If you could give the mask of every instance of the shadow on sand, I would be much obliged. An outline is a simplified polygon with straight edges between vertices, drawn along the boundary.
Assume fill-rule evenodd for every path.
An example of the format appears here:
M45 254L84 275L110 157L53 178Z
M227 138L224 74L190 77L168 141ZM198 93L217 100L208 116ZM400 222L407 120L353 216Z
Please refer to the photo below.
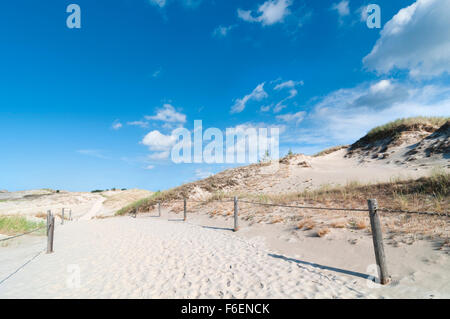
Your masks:
M323 269L348 275L349 275L366 279L371 276L361 273L347 270L323 265L312 263L291 258L286 257L281 255L271 254L269 254L269 256L274 258L281 259L287 261L294 262L300 264L308 265L319 269Z
M233 231L233 229L231 228L215 227L211 226L200 226L203 228L218 230Z

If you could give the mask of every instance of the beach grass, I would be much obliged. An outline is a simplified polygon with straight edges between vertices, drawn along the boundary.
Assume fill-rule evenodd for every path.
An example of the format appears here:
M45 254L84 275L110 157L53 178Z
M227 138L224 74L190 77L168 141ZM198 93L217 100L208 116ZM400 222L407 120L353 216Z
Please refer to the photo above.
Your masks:
M27 232L41 227L45 227L45 221L39 221L41 222L32 221L23 216L12 215L14 216L0 216L0 233L6 235L14 235ZM41 234L45 233L45 228L35 233Z

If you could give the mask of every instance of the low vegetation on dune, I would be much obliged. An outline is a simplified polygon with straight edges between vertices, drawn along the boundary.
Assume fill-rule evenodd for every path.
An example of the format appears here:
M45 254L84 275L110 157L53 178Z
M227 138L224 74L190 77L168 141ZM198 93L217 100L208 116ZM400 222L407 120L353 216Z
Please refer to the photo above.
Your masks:
M450 118L446 117L415 117L411 118L404 118L376 127L370 131L362 138L353 144L349 149L352 150L364 147L379 140L390 139L390 142L393 142L400 137L402 132L411 131L421 131L429 133L433 133L448 122Z
M41 227L45 227L45 222L41 221L39 222L30 220L23 216L18 216L0 216L0 234L7 235L14 235L27 232ZM44 228L40 233L40 234L45 232Z
M265 203L282 204L290 204L295 203L326 207L357 208L367 208L367 198L377 198L381 208L393 210L432 211L441 213L448 212L450 199L450 174L436 169L431 176L423 177L419 179L395 180L385 183L369 184L365 185L355 182L342 186L332 187L325 185L316 190L278 194L264 194L215 192L205 201L209 202L227 199L237 196L242 199ZM159 202L169 202L183 199L183 193L176 189L154 193L151 197L137 201L119 210L115 215L122 215L133 212L145 212L151 210Z
M318 157L330 154L336 152L340 150L349 148L351 146L349 145L339 145L341 146L336 146L328 148L312 156L317 157Z

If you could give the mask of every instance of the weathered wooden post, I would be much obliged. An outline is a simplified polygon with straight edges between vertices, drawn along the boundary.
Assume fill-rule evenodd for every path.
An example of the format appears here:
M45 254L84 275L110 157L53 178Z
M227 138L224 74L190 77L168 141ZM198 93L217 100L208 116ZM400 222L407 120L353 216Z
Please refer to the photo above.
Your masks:
M51 217L51 212L49 209L47 212L47 223L46 233L47 237L49 233L49 229Z
M238 199L235 195L234 200L234 227L233 231L235 232L238 231L239 228L238 223Z
M54 229L55 219L53 215L50 215L48 228L47 245L47 254L53 253L53 247L54 233Z
M72 212L70 208L69 215L69 220L72 221Z
M380 282L383 286L390 282L390 278L388 273L386 259L383 242L381 226L380 217L378 211L378 204L376 199L368 199L369 214L372 232L375 255L377 266Z
M159 217L161 217L161 204L162 203L158 202L158 209Z
M65 224L64 223L64 214L65 210L66 209L62 208L62 218L61 225Z
M184 198L184 221L188 220L187 219L187 200L188 199Z

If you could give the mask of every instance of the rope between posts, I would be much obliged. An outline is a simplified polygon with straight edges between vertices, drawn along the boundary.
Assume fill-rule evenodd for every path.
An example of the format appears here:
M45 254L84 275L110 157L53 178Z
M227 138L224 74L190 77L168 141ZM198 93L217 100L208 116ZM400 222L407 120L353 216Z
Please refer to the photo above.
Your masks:
M245 203L255 205L277 207L289 208L304 209L316 210L339 211L367 212L370 210L368 209L339 208L322 207L312 206L302 206L290 205L276 204L268 203L254 202L243 200L239 200L239 203ZM379 208L377 211L387 213L412 214L426 215L435 216L443 216L450 217L450 213L427 212L415 211L395 210ZM225 203L232 202L235 200L215 200L209 201L191 200L187 200L187 202L203 203L220 202ZM173 202L183 202L183 200L170 201ZM169 202L165 202L166 203L171 203ZM160 203L163 204L163 202Z
M307 206L303 206L283 205L278 204L262 203L252 202L241 200L238 201L241 202L255 205L270 206L278 207L291 208L305 209L324 210L347 211L352 211L365 212L370 211L367 209L361 209L341 208L331 208L323 207Z
M43 226L38 228L37 228L28 232L25 232L25 233L13 236L1 239L0 238L0 242L5 241L19 237L35 232L41 229L43 229L47 226Z

